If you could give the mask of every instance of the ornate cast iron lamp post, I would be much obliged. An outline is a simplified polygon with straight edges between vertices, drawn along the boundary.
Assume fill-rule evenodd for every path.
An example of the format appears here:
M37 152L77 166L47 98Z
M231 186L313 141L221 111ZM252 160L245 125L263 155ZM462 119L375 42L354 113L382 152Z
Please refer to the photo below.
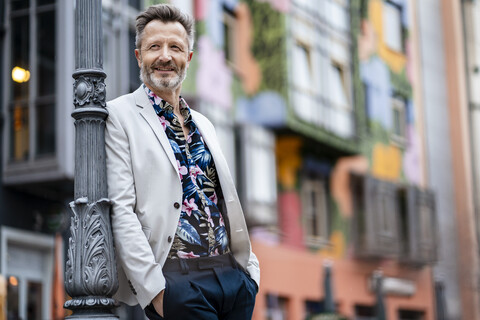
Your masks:
M104 80L106 76L103 70L103 56L102 11L101 0L76 0L75 26L76 46L75 60L76 70L73 75L74 79L74 98L75 110L71 115L75 119L76 139L74 201L70 204L73 212L71 221L68 257L65 273L65 286L68 293L72 298L65 303L64 307L73 310L73 315L68 319L118 319L112 312L117 303L112 297L118 286L110 219L110 201L107 197L104 128L108 113L105 109L105 87Z

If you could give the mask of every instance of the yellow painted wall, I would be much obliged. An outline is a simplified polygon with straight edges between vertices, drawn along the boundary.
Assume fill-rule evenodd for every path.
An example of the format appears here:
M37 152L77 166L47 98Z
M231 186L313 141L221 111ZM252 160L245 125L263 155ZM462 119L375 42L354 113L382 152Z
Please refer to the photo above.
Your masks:
M372 157L372 168L371 168L373 176L382 179L391 180L395 180L399 179L401 174L402 168L402 154L399 148L395 146L378 143L374 146Z
M398 52L391 49L387 46L384 40L383 14L383 10L384 2L381 0L370 0L369 5L369 19L378 37L377 48L377 53L387 64L394 72L399 73L405 68L407 60L406 55L402 52Z

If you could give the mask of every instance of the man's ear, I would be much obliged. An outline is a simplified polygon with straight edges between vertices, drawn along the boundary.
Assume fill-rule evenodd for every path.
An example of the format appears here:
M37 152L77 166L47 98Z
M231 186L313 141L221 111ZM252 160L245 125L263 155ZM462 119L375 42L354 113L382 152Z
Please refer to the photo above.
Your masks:
M139 68L141 68L142 58L141 59L141 54L139 49L135 49L135 57L136 57Z
M190 51L188 54L188 61L187 59L188 63L188 65L191 61L193 56L193 51Z

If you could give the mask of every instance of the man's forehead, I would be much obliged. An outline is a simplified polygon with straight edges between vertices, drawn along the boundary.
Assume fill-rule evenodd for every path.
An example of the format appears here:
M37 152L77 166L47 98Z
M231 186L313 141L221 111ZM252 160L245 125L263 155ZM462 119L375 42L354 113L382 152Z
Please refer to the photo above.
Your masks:
M182 24L177 21L173 22L163 22L159 20L151 20L145 27L144 31L144 35L148 37L179 37L186 40L187 38L187 33L185 29Z

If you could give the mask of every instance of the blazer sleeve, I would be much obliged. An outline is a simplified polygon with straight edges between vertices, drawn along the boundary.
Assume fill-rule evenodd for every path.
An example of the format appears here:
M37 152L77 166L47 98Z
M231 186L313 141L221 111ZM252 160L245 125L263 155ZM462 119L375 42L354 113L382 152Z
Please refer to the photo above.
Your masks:
M135 212L136 199L135 186L128 135L125 129L125 125L116 113L122 112L110 104L106 106L109 114L106 122L105 137L107 172L108 195L112 202L112 228L117 260L129 280L132 292L136 297L141 307L145 308L158 293L165 288L165 280L161 267L156 261L150 246Z
M246 268L249 275L256 283L258 288L260 287L260 269L259 262L256 256L253 252L254 251L250 251L250 255L248 263Z

